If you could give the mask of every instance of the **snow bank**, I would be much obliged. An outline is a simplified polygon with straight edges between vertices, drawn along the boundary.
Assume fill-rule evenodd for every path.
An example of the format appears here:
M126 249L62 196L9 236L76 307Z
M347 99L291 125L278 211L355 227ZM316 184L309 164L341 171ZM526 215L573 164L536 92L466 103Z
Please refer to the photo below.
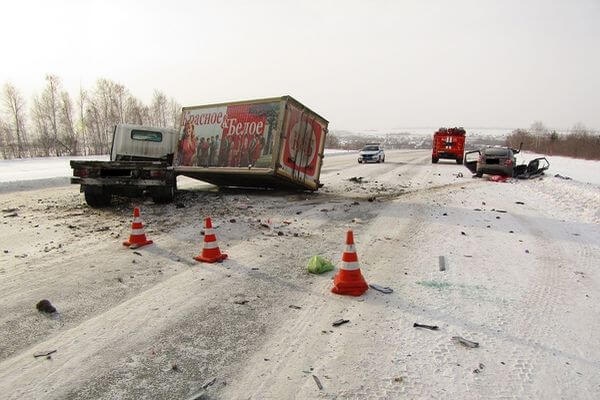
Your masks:
M527 163L533 159L539 157L546 157L551 165L546 173L546 174L552 176L558 174L572 178L574 180L584 183L588 183L600 186L600 161L577 159L568 157L543 155L524 151L517 155L517 163Z
M33 158L28 159L0 160L0 182L10 182L25 181L47 179L71 176L70 160L109 160L109 155L104 155L100 156L81 156Z

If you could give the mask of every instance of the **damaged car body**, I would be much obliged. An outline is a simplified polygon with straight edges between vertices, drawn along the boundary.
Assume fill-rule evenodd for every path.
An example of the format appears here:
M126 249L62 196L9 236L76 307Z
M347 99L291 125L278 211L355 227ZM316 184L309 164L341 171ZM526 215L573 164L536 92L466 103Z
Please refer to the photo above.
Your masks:
M517 149L506 147L486 147L478 150L470 151L465 153L464 164L476 177L481 177L485 174L492 175L499 175L505 177L512 177L522 179L528 179L543 175L544 171L548 169L550 164L545 157L539 157L532 160L527 164L516 165L516 156L521 150L521 146Z

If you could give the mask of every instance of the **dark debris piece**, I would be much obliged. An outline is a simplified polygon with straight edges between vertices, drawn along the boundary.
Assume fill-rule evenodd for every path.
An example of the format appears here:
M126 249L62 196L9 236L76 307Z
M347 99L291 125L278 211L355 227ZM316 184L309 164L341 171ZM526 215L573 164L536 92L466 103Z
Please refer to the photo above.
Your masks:
M33 354L34 358L43 357L50 357L50 355L57 352L57 350L56 349L52 350L39 352L37 352Z
M428 325L416 323L415 324L414 322L413 327L429 329L430 330L439 330L439 327L434 325Z
M319 390L323 390L323 387L318 377L314 375L312 375L313 378L316 384L319 389Z
M349 320L345 319L341 319L334 321L332 324L332 326L336 327L349 322Z
M466 339L459 336L453 336L452 339L456 341L466 347L471 348L475 348L479 347L479 343L477 342L471 341Z
M40 301L36 304L36 308L38 311L50 314L56 312L56 308L51 304L49 300L44 299Z

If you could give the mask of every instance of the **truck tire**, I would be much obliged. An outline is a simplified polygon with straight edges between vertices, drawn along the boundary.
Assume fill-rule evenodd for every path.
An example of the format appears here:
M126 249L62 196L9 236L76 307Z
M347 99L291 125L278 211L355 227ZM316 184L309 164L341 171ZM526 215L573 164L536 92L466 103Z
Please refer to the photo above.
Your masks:
M151 192L151 196L155 204L165 204L170 203L174 200L175 196L175 190L176 192L175 186L165 186L167 187L162 187L155 189Z
M456 163L460 165L461 164L463 164L463 160L464 159L460 158L456 160Z
M432 163L438 163L439 159L439 158L432 156Z
M90 207L95 208L100 208L109 206L111 202L111 194L101 189L97 190L86 188L84 191L84 195L86 202Z

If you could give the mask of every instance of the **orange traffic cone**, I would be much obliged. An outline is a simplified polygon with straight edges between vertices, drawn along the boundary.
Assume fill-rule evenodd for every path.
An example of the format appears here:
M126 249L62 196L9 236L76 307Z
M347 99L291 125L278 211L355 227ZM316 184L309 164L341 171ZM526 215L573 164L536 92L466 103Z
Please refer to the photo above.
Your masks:
M211 219L208 216L205 220L204 232L205 230L204 239L204 243L202 251L200 255L193 258L196 260L202 262L212 263L216 262L220 262L227 258L227 254L221 253L217 243L216 236L214 232Z
M131 228L131 233L128 241L123 242L123 245L130 247L132 249L138 248L153 243L153 241L147 239L144 231L143 224L140 217L140 209L137 207L134 208L133 217L134 217Z
M346 237L346 249L342 256L342 266L334 278L334 285L331 291L336 294L360 296L369 288L361 272L354 244L353 231L348 229Z

